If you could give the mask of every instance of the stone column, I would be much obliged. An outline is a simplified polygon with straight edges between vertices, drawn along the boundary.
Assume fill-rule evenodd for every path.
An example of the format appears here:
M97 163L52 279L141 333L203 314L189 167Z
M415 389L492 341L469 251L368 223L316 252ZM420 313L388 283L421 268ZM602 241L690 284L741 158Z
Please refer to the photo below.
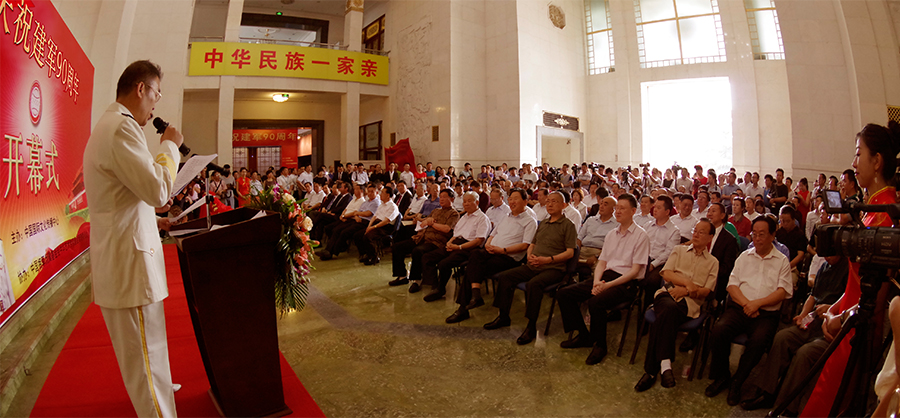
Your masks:
M235 76L220 76L217 127L217 162L220 166L226 164L233 164L233 157L232 136L234 113L234 100ZM243 11L243 0L229 0L224 40L226 42L239 42L240 23Z
M347 82L347 93L341 96L340 154L342 162L359 162L360 89L359 83L353 82ZM349 51L361 51L362 43L361 39L363 12L363 0L347 0L345 12L344 35L343 44L348 46Z

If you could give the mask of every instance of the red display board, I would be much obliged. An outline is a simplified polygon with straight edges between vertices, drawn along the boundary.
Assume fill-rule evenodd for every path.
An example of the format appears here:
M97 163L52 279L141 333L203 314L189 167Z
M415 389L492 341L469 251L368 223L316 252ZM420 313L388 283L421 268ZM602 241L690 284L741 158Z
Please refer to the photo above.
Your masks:
M3 138L0 142L0 325L36 291L89 246L89 218L82 177L82 157L90 132L91 110L94 68L51 2L47 0L0 0L0 128Z
M298 128L290 129L233 129L232 142L233 148L242 147L271 147L276 146L281 147L281 166L284 167L294 168L298 166L298 157L300 155L301 140L302 136L298 134Z

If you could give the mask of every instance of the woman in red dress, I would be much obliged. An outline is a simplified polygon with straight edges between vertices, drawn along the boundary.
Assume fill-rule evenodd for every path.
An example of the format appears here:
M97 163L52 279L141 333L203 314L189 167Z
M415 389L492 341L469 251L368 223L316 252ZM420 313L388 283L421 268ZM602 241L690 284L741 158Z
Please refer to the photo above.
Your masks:
M238 207L245 207L249 203L250 191L250 179L246 168L241 168L239 176L236 180L236 188L238 203Z
M868 204L891 204L896 202L896 192L893 186L898 163L897 155L900 150L900 125L891 121L888 128L873 124L866 125L856 138L856 153L853 165L859 185L869 192ZM805 417L824 417L830 414L833 402L843 402L844 396L837 394L851 349L850 341L854 334L851 330L828 360L824 367L801 415ZM827 340L831 341L841 329L841 316L844 311L857 305L861 292L860 287L859 264L852 263L845 291L841 298L829 308L825 315L825 320L822 327ZM884 213L867 213L862 222L868 227L892 226L892 220Z

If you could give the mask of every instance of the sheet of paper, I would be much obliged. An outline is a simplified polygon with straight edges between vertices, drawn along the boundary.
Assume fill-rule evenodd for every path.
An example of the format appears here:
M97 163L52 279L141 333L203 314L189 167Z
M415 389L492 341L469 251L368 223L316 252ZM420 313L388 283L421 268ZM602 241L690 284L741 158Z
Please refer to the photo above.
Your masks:
M190 206L177 216L169 218L170 222L174 223L181 219L204 204L206 199L201 198Z
M250 219L256 219L261 217L266 216L266 212L261 210L252 218Z
M217 157L217 154L212 154L210 155L196 155L192 157L183 165L181 170L177 174L170 198L174 197L181 190L203 169L214 159Z
M197 232L206 231L205 227L198 229L187 229L181 230L169 231L169 235L173 237L177 237L192 234Z

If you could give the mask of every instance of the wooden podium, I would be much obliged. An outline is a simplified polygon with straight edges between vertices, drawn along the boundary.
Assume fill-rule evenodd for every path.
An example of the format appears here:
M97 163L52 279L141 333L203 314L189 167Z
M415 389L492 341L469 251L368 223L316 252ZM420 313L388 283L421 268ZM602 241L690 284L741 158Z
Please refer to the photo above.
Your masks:
M274 288L274 278L277 267L276 247L281 233L280 216L274 212L252 219L260 211L244 208L212 216L213 226L220 225L224 227L206 232L206 218L176 226L171 230L205 229L194 235L176 239L180 266L192 323L206 372L211 386L209 393L221 416L236 417L284 416L293 412L285 405L280 366Z

